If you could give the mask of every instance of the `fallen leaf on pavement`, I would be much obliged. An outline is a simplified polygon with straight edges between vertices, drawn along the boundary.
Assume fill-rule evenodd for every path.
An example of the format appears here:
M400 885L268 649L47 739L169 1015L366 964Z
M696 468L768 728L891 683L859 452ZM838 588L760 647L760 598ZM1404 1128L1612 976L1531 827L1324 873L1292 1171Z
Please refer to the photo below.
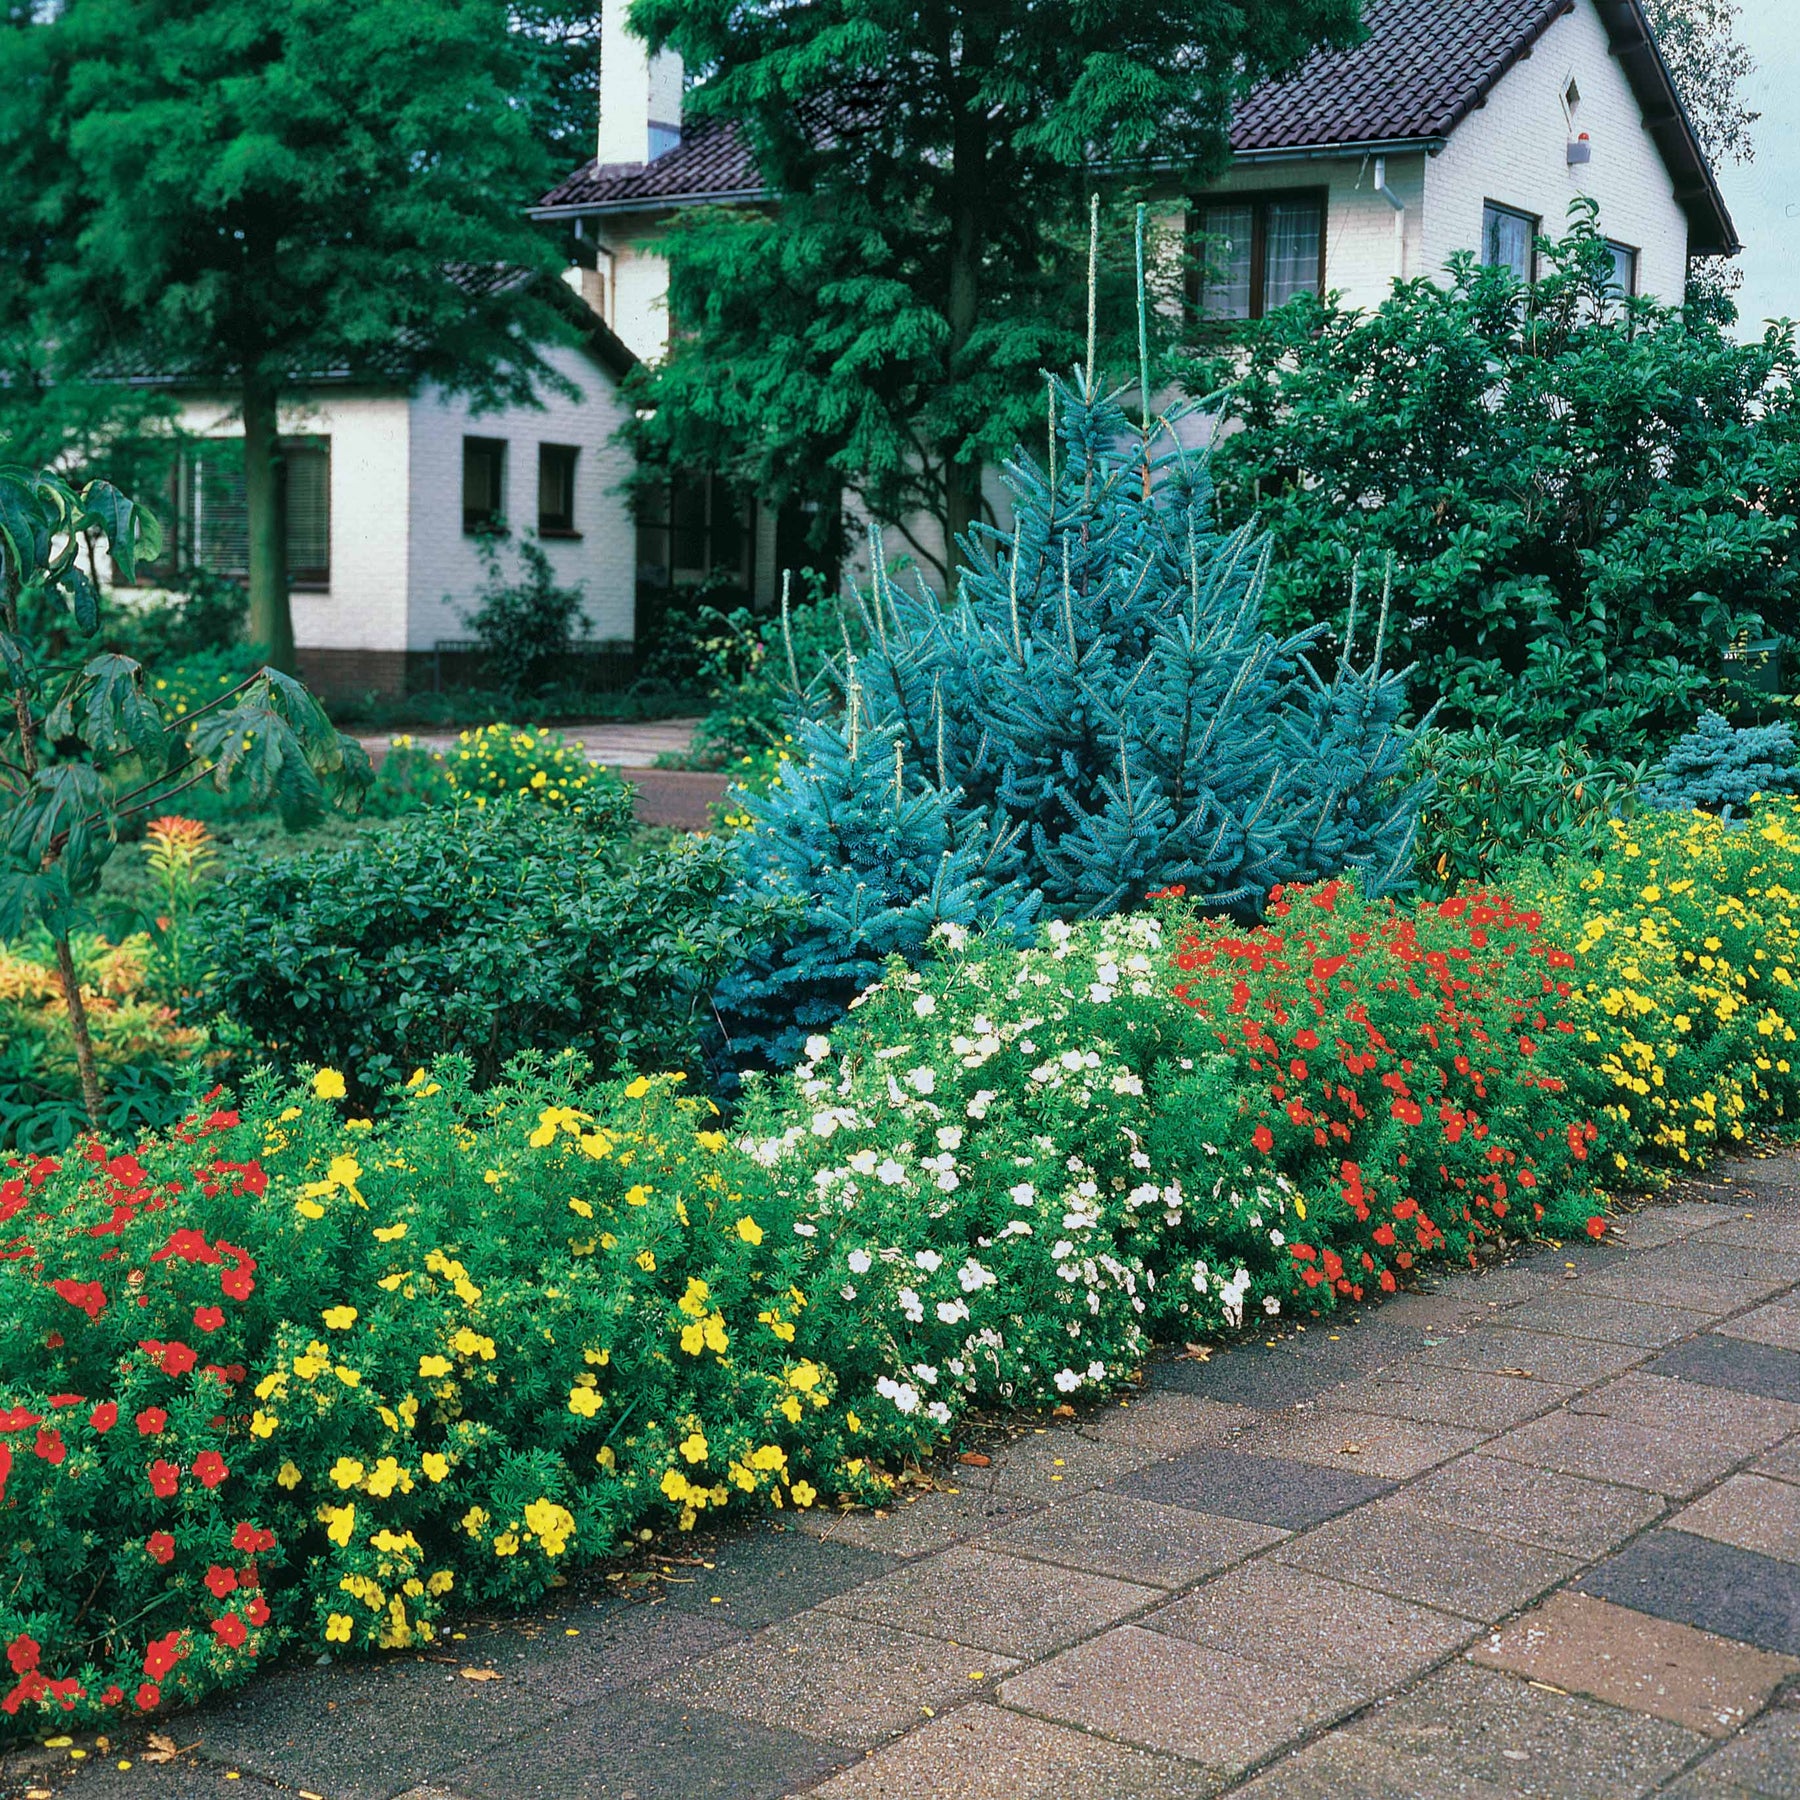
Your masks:
M1203 1363L1209 1360L1214 1347L1191 1343L1185 1345L1182 1352L1178 1353L1176 1360L1192 1360Z
M1533 1372L1527 1369L1518 1367L1502 1367L1495 1372L1499 1375L1525 1379L1534 1379Z
M492 1681L501 1679L500 1673L495 1669L465 1667L460 1672L463 1678L472 1681L481 1682Z
M957 1458L958 1463L974 1467L985 1468L991 1466L991 1458L984 1453L969 1451L960 1454Z
M159 1764L170 1762L180 1754L179 1749L173 1739L164 1734L152 1732L149 1737L149 1747L143 1754L143 1760L148 1763Z

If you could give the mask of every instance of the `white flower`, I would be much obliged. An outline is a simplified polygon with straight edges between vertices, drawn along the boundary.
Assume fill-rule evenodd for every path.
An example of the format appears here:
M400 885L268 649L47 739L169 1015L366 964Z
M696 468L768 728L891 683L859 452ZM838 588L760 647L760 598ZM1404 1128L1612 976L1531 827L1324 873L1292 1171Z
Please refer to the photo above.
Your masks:
M977 1092L968 1103L965 1109L967 1116L978 1121L984 1119L995 1096L994 1091L984 1089Z
M912 1008L916 1016L922 1019L928 1017L936 1011L937 1003L935 997L930 994L922 994L915 998Z
M941 1149L948 1152L954 1152L960 1149L964 1134L962 1128L950 1126L939 1128L936 1133L936 1141Z
M969 1309L965 1301L959 1300L937 1302L935 1309L939 1321L947 1325L953 1325L966 1320L970 1317Z
M1105 1378L1106 1370L1103 1362L1097 1361L1090 1363L1087 1372L1088 1380L1098 1382Z
M915 1253L913 1260L916 1266L927 1273L935 1273L942 1265L942 1256L934 1250L924 1249Z
M821 1111L814 1114L811 1124L812 1134L822 1139L829 1138L838 1129L840 1121L835 1113L828 1111Z
M900 1413L909 1414L918 1409L920 1402L920 1394L911 1384L898 1383L886 1376L877 1379L876 1390L879 1395L890 1400Z
M1065 1239L1059 1241L1053 1246L1051 1254L1054 1260L1061 1261L1066 1260L1074 1254L1074 1245L1069 1241Z
M882 1162L874 1171L880 1181L885 1185L893 1186L898 1185L905 1180L905 1168L891 1157Z
M1014 1236L1032 1236L1032 1227L1022 1220L1013 1220L1004 1228L998 1234L1001 1239Z
M830 1042L827 1036L813 1035L808 1037L804 1046L807 1059L816 1062L825 1058L830 1054Z
M872 1266L872 1258L867 1251L859 1249L851 1252L847 1259L849 1270L858 1275L866 1274Z
M1112 1092L1117 1095L1139 1097L1143 1096L1144 1090L1141 1078L1127 1070L1113 1075L1110 1085Z
M1058 1391L1065 1393L1071 1393L1079 1389L1083 1383L1083 1377L1072 1369L1064 1368L1055 1375L1054 1384Z
M1283 1233L1278 1230L1272 1230L1269 1234L1269 1240L1272 1246L1281 1247L1286 1241Z
M865 1176L875 1173L877 1159L876 1152L871 1149L864 1149L856 1152L849 1158L849 1167L856 1172Z
M1081 1051L1070 1049L1061 1053L1057 1059L1064 1068L1071 1072L1079 1071L1083 1064L1083 1056Z
M1271 1295L1266 1295L1262 1302L1264 1313L1270 1316L1277 1316L1280 1311L1280 1302L1277 1296Z
M1021 1182L1010 1189L1010 1197L1017 1206L1031 1206L1036 1200L1035 1188L1029 1183Z
M1109 1003L1115 994L1115 987L1097 982L1089 985L1088 994L1090 1001L1099 1004Z
M939 1379L937 1369L930 1365L921 1363L913 1366L911 1373L929 1385L935 1385Z
M840 1290L841 1296L848 1301L852 1301L856 1299L858 1291L853 1284L845 1283Z
M817 1228L813 1224L802 1222L796 1222L793 1227L794 1234L806 1238L810 1238L816 1235Z
M967 930L962 926L949 921L941 921L935 926L930 934L931 939L940 940L953 952L959 952L966 946L968 935Z
M931 1403L926 1409L928 1417L941 1426L947 1426L951 1417L950 1407L942 1401Z
M965 1293L973 1293L985 1287L997 1285L997 1278L972 1256L967 1259L958 1272L959 1283Z
M1128 1203L1135 1207L1143 1207L1156 1204L1160 1198L1160 1190L1154 1182L1142 1184L1128 1194Z
M910 1071L906 1078L908 1083L919 1095L930 1096L935 1091L935 1072L930 1066L920 1066Z
M910 1288L903 1288L898 1297L899 1305L911 1322L916 1323L922 1322L924 1315L923 1304L917 1292Z
M1045 925L1045 936L1057 947L1066 947L1073 935L1072 929L1064 920L1052 919Z

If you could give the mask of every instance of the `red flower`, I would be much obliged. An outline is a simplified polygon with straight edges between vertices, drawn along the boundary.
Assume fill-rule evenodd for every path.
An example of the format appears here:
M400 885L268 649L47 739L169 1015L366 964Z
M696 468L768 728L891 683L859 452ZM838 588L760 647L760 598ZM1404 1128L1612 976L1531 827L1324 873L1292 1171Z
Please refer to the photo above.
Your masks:
M22 1675L38 1667L42 1647L28 1634L21 1634L10 1642L6 1653L10 1665L16 1674Z
M139 1686L135 1696L135 1702L139 1710L146 1712L153 1710L161 1704L160 1690L156 1685L147 1682Z
M110 1684L103 1691L100 1702L107 1707L113 1707L122 1703L124 1699L124 1691L118 1684Z
M176 1630L150 1643L146 1650L143 1667L146 1675L154 1679L167 1675L188 1653L180 1631Z
M172 1535L165 1531L159 1531L150 1535L146 1542L146 1552L156 1563L165 1565L173 1559L176 1549L176 1542Z
M34 1445L34 1454L55 1466L59 1465L66 1459L67 1451L60 1433L51 1429L39 1429Z
M52 1291L93 1320L97 1318L106 1305L106 1294L98 1282L81 1282L69 1279L59 1279L51 1283Z
M216 1599L222 1600L238 1587L238 1577L235 1569L214 1563L209 1569L204 1579L206 1586Z
M136 1414L136 1426L141 1436L151 1436L160 1434L166 1428L168 1415L164 1410L158 1407L149 1407Z
M172 1376L180 1376L192 1371L198 1359L195 1351L179 1341L172 1341L164 1346L159 1361L164 1372Z
M216 1487L230 1472L219 1452L215 1450L205 1450L196 1457L193 1464L193 1473L202 1486L210 1489Z
M1607 1222L1602 1216L1593 1216L1586 1222L1586 1233L1592 1238L1597 1240L1603 1237L1607 1229Z
M172 1497L178 1490L179 1472L175 1464L160 1459L150 1466L148 1478L152 1492L159 1497Z
M1252 1141L1257 1151L1267 1154L1273 1149L1274 1141L1273 1135L1267 1124L1258 1124L1252 1135Z
M270 1609L261 1594L257 1594L244 1609L244 1615L252 1625L260 1627L266 1624L270 1617Z
M202 1306L195 1309L193 1317L195 1328L204 1333L210 1333L220 1328L225 1322L224 1312L216 1306Z
M0 1432L18 1432L41 1423L41 1416L22 1406L18 1406L10 1409L0 1409Z
M109 1400L96 1406L90 1416L90 1425L95 1432L103 1434L111 1429L117 1421L119 1410L117 1404Z
M10 1446L0 1445L0 1499L4 1498L5 1489L12 1468L13 1454Z
M241 1647L246 1641L248 1634L244 1621L234 1612L212 1621L211 1629L223 1644L233 1648Z
M277 1540L273 1532L246 1521L238 1525L232 1539L233 1547L243 1552L251 1554L274 1548Z

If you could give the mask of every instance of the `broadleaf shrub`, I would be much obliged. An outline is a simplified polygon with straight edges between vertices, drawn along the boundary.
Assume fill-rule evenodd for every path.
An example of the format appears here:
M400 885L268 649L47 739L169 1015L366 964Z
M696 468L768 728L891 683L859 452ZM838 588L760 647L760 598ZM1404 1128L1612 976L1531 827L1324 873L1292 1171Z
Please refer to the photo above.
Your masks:
M420 745L408 733L392 738L367 800L371 811L392 817L465 798L479 807L495 800L514 798L563 807L606 796L609 808L617 805L625 786L611 770L590 763L583 749L553 729L500 722L462 731L455 742L441 752Z
M630 792L619 783L598 784L592 803L564 807L518 798L419 813L342 846L233 870L204 895L199 917L213 963L194 1003L198 1012L223 1014L281 1064L326 1063L346 1071L358 1094L371 1099L435 1055L456 1051L469 1057L479 1084L491 1083L514 1053L548 1043L582 1051L598 1066L677 1067L695 1058L706 992L765 930L771 902L739 893L727 847L698 837L641 852L634 844Z

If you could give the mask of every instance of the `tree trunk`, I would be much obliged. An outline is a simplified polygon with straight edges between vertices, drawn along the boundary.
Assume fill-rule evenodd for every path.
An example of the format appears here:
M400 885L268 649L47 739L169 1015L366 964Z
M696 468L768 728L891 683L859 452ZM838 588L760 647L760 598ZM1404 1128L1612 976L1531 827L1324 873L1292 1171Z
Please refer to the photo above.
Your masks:
M102 1096L93 1046L69 939L65 932L54 938L60 981L71 1026L84 1105L91 1126L97 1134L103 1130Z
M248 549L249 635L276 668L291 673L295 670L294 637L287 582L284 490L278 439L275 388L253 377L245 381L242 399Z

